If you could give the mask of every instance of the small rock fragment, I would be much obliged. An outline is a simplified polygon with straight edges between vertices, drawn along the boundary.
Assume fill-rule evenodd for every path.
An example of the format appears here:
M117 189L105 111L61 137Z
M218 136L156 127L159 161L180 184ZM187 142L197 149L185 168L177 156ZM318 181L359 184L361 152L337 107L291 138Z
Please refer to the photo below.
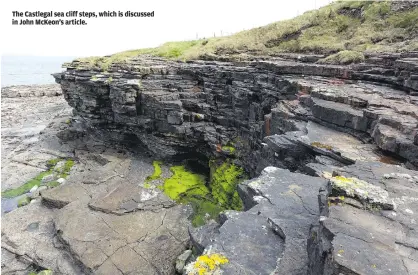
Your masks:
M176 271L180 273L183 273L184 268L186 264L186 263L189 259L192 254L192 250L186 250L177 258L176 263Z

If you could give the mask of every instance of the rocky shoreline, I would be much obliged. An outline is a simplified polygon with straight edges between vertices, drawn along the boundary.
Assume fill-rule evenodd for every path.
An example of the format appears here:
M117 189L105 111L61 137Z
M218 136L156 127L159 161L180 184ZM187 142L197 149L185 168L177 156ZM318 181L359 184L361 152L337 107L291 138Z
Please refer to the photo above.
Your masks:
M418 59L416 53L369 56L364 63L350 66L316 65L315 58L286 56L267 61L255 59L239 63L214 61L174 62L152 57L142 57L126 63L115 63L104 72L77 61L67 65L67 71L54 75L71 110L60 97L40 97L32 101L44 106L45 114L39 122L27 115L28 110L20 107L25 98L13 99L5 98L11 112L2 113L2 121L11 120L2 141L6 149L2 156L2 191L15 188L48 168L47 161L54 158L75 160L62 185L42 190L29 204L2 215L2 267L6 274L26 274L30 271L52 270L61 274L220 274L418 274L418 244L416 216L418 209L418 106ZM182 191L168 188L177 175L191 186ZM194 228L190 219L193 215L207 223ZM219 217L210 216L215 206L224 206ZM205 186L195 184L199 173L207 178ZM53 89L47 93L29 92L33 95L60 94ZM190 173L176 167L183 163ZM235 178L250 178L238 184ZM38 106L34 102L32 112L36 113ZM12 177L18 170L21 176Z

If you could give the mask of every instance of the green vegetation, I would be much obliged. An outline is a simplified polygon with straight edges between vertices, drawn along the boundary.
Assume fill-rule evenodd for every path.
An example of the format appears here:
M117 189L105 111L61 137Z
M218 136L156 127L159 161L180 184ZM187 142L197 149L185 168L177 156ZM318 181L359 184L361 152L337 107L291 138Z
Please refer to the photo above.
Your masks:
M222 146L222 150L227 152L231 154L235 154L234 153L236 150L233 146L229 145L224 145L226 146Z
M180 203L187 204L191 204L193 211L191 218L193 226L200 226L205 224L206 218L217 219L220 212L224 210L213 201L208 188L205 184L206 180L204 176L187 171L184 166L172 166L170 169L173 174L170 178L166 179L161 189L172 199Z
M46 186L53 188L58 186L61 184L57 181L52 181L47 183L46 182Z
M64 160L59 158L57 159L48 160L47 164L48 170L42 172L19 187L14 189L9 189L5 191L1 194L3 198L13 198L24 194L29 192L32 187L36 186L40 186L45 184L41 180L46 176L53 174L55 178L66 178L70 172L71 168L74 164L74 161L70 159L65 160L63 165L57 168L57 164ZM59 183L54 184L51 182L46 185L54 187L59 185Z
M30 203L30 198L25 195L26 196L24 196L17 201L18 207L21 207L26 205Z
M229 259L224 256L220 254L214 254L206 254L199 256L193 264L192 269L187 273L190 275L195 275L216 274L220 274L219 270L219 266L229 263Z
M338 57L340 62L361 61L361 55L357 54L353 57L354 52L397 52L418 50L417 28L418 24L418 7L405 11L393 11L391 1L338 1L317 10L309 11L293 19L281 21L257 28L240 32L230 36L190 41L168 42L156 48L141 49L127 51L104 57L93 57L81 59L82 67L95 67L106 72L113 63L123 63L131 58L146 54L172 59L182 60L201 59L216 59L226 55L234 60L248 59L248 52L252 55L275 55L286 52L303 53L312 53L329 55L341 52ZM331 62L335 57L326 60Z
M215 161L211 161L210 165L212 178L210 184L212 190L212 194L214 198L220 205L226 209L242 210L243 204L238 194L237 189L237 185L245 178L244 171L242 168L235 165L229 159L219 165Z
M146 183L148 183L150 181L156 180L160 178L162 173L161 164L163 163L160 161L153 161L153 163L154 171L152 175L147 177L146 179Z
M165 180L163 188L165 193L172 199L177 201L187 196L194 197L202 198L206 197L209 193L209 189L205 186L205 178L204 176L187 171L184 166L174 166L169 169L173 174L173 176Z
M192 205L193 212L191 219L193 226L201 226L209 219L213 219L217 220L220 212L227 209L242 210L243 205L236 190L236 186L243 177L244 171L235 165L228 162L228 161L218 166L214 161L211 163L214 173L211 181L207 187L205 177L187 170L184 166L174 166L169 169L174 174L169 178L165 179L164 183L161 188L167 196L179 203Z
M318 61L319 63L330 64L337 64L341 65L355 63L359 63L364 61L365 59L364 54L360 52L354 51L344 50L332 55Z

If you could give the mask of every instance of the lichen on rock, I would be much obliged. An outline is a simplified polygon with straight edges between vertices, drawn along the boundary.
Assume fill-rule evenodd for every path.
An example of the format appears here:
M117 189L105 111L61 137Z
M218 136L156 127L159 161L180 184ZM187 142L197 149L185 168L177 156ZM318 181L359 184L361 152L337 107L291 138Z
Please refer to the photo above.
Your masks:
M350 197L358 199L372 209L379 208L387 210L393 210L395 206L394 202L390 199L387 191L378 186L373 185L363 180L353 177L348 178L343 176L335 176L330 178L330 183L332 187L332 193L341 194Z

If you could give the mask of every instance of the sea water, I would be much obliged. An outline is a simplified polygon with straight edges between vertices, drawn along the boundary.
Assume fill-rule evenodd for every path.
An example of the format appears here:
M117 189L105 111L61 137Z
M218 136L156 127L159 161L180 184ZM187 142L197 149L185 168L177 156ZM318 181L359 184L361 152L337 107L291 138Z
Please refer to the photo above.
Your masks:
M17 56L5 55L1 57L1 87L16 85L46 84L51 84L55 83L54 79L51 74L63 71L62 67L61 67L64 62L69 62L78 57L71 56Z

